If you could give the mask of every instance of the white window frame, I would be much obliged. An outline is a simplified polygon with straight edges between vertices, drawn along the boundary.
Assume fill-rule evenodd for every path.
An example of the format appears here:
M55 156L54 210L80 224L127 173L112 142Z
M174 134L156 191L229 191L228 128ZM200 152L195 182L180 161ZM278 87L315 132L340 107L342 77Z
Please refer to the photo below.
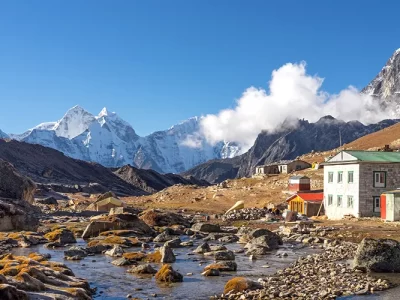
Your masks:
M387 175L385 171L374 171L373 174L373 187L383 188L386 187L386 175ZM382 176L383 174L383 178Z
M347 182L350 183L354 183L354 171L348 171L348 178ZM352 179L350 182L350 173L351 175L351 179Z
M328 172L328 183L333 183L334 179L334 172Z
M381 211L381 205L380 196L373 196L373 212L378 213L382 212Z
M342 195L337 195L337 207L342 207L343 197Z
M329 194L328 197L328 201L327 199L328 206L332 206L333 204L333 195Z
M354 208L354 197L352 195L348 195L347 198L347 207L350 208Z
M343 183L343 171L339 171L338 174L337 179L337 183Z

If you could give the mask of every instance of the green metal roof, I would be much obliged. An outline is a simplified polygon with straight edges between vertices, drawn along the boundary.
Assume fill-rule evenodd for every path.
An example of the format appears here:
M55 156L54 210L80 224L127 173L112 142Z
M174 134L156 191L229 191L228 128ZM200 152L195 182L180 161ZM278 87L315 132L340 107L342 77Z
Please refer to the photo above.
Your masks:
M400 162L400 152L395 152L373 151L366 151L348 150L344 150L344 152L346 152L351 155L355 157L360 161L379 162Z

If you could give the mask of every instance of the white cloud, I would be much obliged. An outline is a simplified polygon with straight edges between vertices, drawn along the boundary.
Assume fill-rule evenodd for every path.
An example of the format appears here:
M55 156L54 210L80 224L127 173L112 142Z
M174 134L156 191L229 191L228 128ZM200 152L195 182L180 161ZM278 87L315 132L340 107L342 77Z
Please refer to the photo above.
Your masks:
M201 148L203 145L203 140L199 134L200 133L198 133L191 135L192 134L187 135L185 139L181 142L181 145L191 148Z
M285 120L289 121L304 118L312 122L317 121L321 116L329 115L345 121L358 120L365 124L376 122L389 117L389 108L385 111L380 107L379 102L368 95L360 94L356 88L350 86L336 95L331 95L321 90L323 79L317 76L307 75L305 61L298 64L289 63L272 72L272 77L269 83L269 92L262 88L251 87L245 90L233 109L225 109L214 115L206 115L201 122L201 133L206 138L208 142L213 144L219 141L232 141L241 143L243 152L252 146L258 134L263 130L274 132L280 129Z

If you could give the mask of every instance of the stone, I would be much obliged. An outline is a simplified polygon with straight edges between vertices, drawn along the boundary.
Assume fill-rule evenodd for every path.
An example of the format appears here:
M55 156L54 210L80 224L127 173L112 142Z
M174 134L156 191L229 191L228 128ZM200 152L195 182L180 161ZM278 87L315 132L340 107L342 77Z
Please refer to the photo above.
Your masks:
M20 174L12 164L0 158L0 197L20 200L24 200L33 205L34 199L34 194L36 189L36 185L34 183L31 179Z
M172 240L176 238L175 236L171 235L166 231L163 232L157 236L155 237L153 241L157 243L162 242L166 242Z
M181 215L175 213L169 212L162 212L157 210L151 209L149 209L140 214L140 219L144 221L147 225L152 226L157 226L159 227L177 225L182 225L186 227L189 227L189 221L187 220Z
M187 242L182 242L180 245L180 246L185 247L190 247L194 245L193 241L185 241Z
M221 232L220 226L218 224L202 223L197 223L193 225L191 229L194 231L206 232L210 233L211 232Z
M270 249L267 247L262 246L258 245L252 245L251 243L251 245L247 247L246 255L265 255L269 253L270 253Z
M127 271L127 272L131 273L140 274L155 274L158 272L149 264L144 264L132 268Z
M137 263L131 260L129 260L123 257L117 259L112 261L111 263L116 266L126 266L131 265Z
M64 252L64 256L66 259L73 260L78 260L82 259L87 256L87 253L85 249L81 247L76 247L74 246Z
M175 255L174 254L171 248L167 246L164 246L160 248L161 258L161 262L164 263L172 263L176 261Z
M11 285L7 284L0 284L0 299L5 300L28 300L29 298L27 294L23 291L19 290L15 287Z
M96 245L87 247L85 250L89 253L92 254L100 254L107 250L111 249L114 246L108 245L98 244Z
M249 289L258 287L260 285L250 280L243 277L236 277L234 278L233 278L227 282L224 288L224 294L226 294L229 292L233 292L235 293L242 292Z
M194 253L203 254L208 252L212 252L211 251L209 244L205 242L206 243L204 243L200 245L193 251Z
M218 261L218 262L208 265L204 268L204 272L205 271L209 269L217 269L221 271L221 272L230 271L237 271L237 263L234 261Z
M124 254L124 250L119 246L118 245L114 245L114 247L110 250L106 251L105 254L106 255L113 257L120 257Z
M208 269L201 273L201 275L208 277L209 276L220 276L220 271L218 269L214 269L210 268L211 269Z
M231 261L235 260L235 256L233 252L229 250L228 251L224 250L225 251L219 251L215 252L214 256L216 261L227 261L225 260Z
M210 247L211 251L220 251L227 250L226 246L222 245L213 245L211 246Z
M242 235L239 240L239 243L246 243L251 241L254 239L265 236L256 242L260 243L264 243L263 247L264 246L275 244L282 245L283 243L281 238L277 234L266 229L255 229L250 232L250 233Z
M170 240L166 242L165 242L164 246L166 246L172 248L179 248L183 247L181 246L182 240L181 242L180 238L175 238L171 240Z
M220 242L225 243L234 243L238 241L239 239L239 237L235 235L227 235L229 236L225 236L218 239Z
M73 233L73 232L67 229L64 230L63 229L59 237L59 241L60 243L65 245L66 244L76 243L77 242Z
M56 199L57 198L51 197L46 197L48 198L39 199L35 199L35 202L40 204L49 205L58 205L58 203Z
M369 238L364 238L358 247L354 260L354 268L366 271L381 272L400 272L400 243L394 240L388 239L383 239L377 240Z
M281 239L277 234L270 232L271 233L267 235L263 235L256 238L251 239L245 246L245 248L248 248L256 246L257 247L264 247L270 250L273 250L279 248L279 245L283 244Z
M173 270L172 266L168 264L164 264L160 270L156 273L155 278L158 281L171 283L169 282L182 282L183 280L183 276L178 272L174 270Z

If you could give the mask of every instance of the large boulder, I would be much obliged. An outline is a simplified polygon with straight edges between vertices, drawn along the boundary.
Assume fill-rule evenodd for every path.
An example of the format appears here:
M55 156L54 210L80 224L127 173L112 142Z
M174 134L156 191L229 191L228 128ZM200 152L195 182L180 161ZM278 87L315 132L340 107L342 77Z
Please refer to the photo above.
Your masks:
M136 216L138 215L127 213L121 214L116 214L109 216L102 216L91 222L86 228L82 236L85 239L98 236L101 232L113 230L131 229L135 231L138 235L153 235L154 231L145 223Z
M245 291L245 290L254 289L260 288L260 284L256 282L250 280L243 277L237 277L230 279L226 284L224 288L224 294L226 294L229 292L237 293Z
M176 260L176 258L171 248L167 246L164 246L160 248L161 258L161 262L164 263L174 263Z
M254 230L253 230L247 234L242 235L239 240L239 243L247 243L251 241L260 237L264 236L266 237L262 240L266 241L262 243L273 245L274 244L282 245L282 240L279 235L276 234L267 229L256 229Z
M15 199L25 200L32 204L34 201L34 194L36 186L32 180L18 173L16 169L10 163L0 159L0 197Z
M38 208L31 205L24 200L4 199L0 198L0 231L22 230L29 231L36 231L39 225L39 222L37 216L40 211Z
M156 210L152 209L144 211L140 216L140 219L150 226L160 226L158 227L177 225L182 225L186 227L189 227L189 221L182 216L178 214L170 212L163 212Z
M271 234L259 236L259 237L251 239L245 246L245 248L250 248L255 246L258 247L263 247L268 249L269 250L273 250L279 248L279 245L283 244L281 238L277 235L271 232Z
M201 223L197 223L193 225L191 229L194 231L207 232L221 232L220 226L217 224Z
M128 270L127 271L127 272L137 274L155 274L158 272L149 264L143 264L145 265L140 265L132 268Z
M400 243L394 240L388 239L381 239L377 240L369 238L364 238L358 247L354 260L354 268L359 269L366 271L368 270L376 272L400 272Z
M27 294L24 291L20 290L13 286L8 284L0 284L0 299L5 300L28 300L29 298Z
M165 282L169 283L174 282L182 282L183 280L183 276L172 268L170 265L166 264L164 264L160 270L156 273L155 277L157 281Z

